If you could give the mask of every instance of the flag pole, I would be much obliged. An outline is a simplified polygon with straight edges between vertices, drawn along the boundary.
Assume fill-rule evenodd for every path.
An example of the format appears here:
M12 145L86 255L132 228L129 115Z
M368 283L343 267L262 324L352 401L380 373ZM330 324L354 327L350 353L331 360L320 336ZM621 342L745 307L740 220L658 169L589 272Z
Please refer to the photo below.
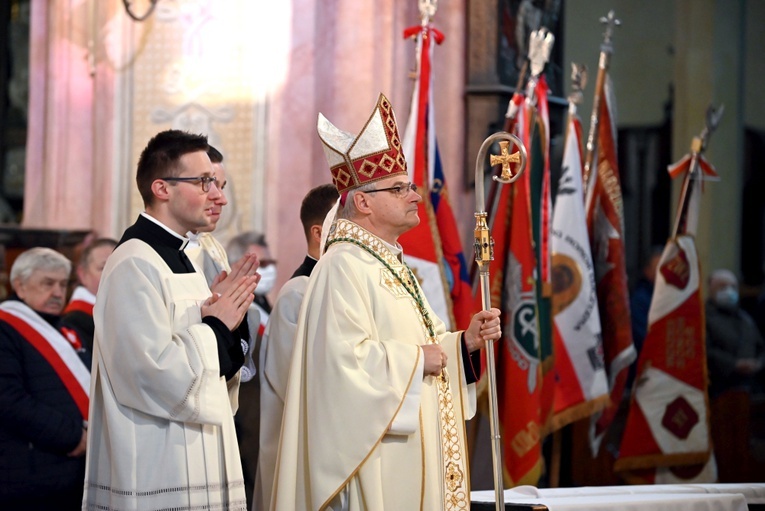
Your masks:
M682 169L686 170L673 232L672 238L688 232L688 213L693 191L691 184L691 179L704 179L706 174L714 180L717 176L705 160L702 154L706 148L712 134L718 126L725 108L722 104L718 110L711 105L707 108L705 126L699 136L693 138L691 145L691 154L687 155L679 162L670 166L668 170L673 177Z
M594 98L589 131L586 147L586 154L583 173L583 187L586 195L589 178L593 162L597 139L600 115L600 104L601 104L607 72L610 64L610 58L613 53L613 46L611 40L614 27L620 25L621 21L616 19L614 11L610 10L607 16L600 18L600 22L606 25L604 36L604 40L601 46L599 61L598 73L596 81Z
M504 132L512 133L516 121L518 110L525 104L534 107L536 103L535 90L536 84L549 58L555 37L547 28L543 27L538 30L532 32L530 36L528 55L520 71L514 95L510 99L505 116ZM493 181L489 193L489 199L486 207L489 214L489 227L493 228L493 220L496 215L499 199L499 188L498 184L503 181L497 180ZM530 69L525 101L515 102L515 95L522 91L523 84ZM532 116L529 126L533 126L535 121L534 109L532 109ZM472 282L475 290L475 275L472 275Z
M540 77L548 61L554 43L555 37L545 26L538 30L532 31L530 35L529 46L530 77L527 83L526 104L530 108L531 116L528 124L532 132L536 121L536 108L537 102L536 91L536 87ZM530 140L532 133L528 133Z
M484 190L484 161L491 145L498 141L501 149L501 155L490 155L490 165L502 165L501 176L493 176L493 180L503 184L509 184L518 179L526 167L527 157L526 150L522 142L515 136L506 132L499 132L490 136L481 144L476 161L475 180L476 206L479 210L475 213L476 223L474 234L475 261L478 267L481 289L483 310L489 310L491 306L491 293L489 275L490 263L493 259L494 243L487 222L487 213L484 208L485 203ZM490 430L492 438L492 452L496 511L504 511L504 495L501 444L498 415L496 374L493 341L486 341L486 373L488 377L488 391L490 418ZM515 174L511 168L510 163L517 163ZM511 153L511 144L517 147L519 151Z

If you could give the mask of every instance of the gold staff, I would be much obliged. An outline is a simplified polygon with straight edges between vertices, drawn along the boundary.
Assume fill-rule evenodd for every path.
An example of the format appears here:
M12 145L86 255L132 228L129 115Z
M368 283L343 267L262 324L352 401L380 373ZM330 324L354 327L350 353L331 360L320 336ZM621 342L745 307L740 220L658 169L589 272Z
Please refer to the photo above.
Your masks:
M509 184L518 179L526 166L527 156L525 148L518 137L506 132L499 132L490 136L481 144L476 161L475 178L476 206L478 210L475 214L476 220L474 249L481 287L483 310L489 310L491 306L491 295L489 275L490 263L493 259L494 244L487 222L487 213L484 209L485 205L484 188L484 162L489 148L494 142L499 141L500 155L490 155L490 165L502 165L501 176L493 176L493 180L503 184ZM504 511L503 478L501 447L497 406L497 389L493 342L486 340L486 354L490 419L490 428L492 439L492 452L496 506L497 511ZM512 173L511 163L518 163L516 172ZM518 148L518 152L511 152L511 144Z

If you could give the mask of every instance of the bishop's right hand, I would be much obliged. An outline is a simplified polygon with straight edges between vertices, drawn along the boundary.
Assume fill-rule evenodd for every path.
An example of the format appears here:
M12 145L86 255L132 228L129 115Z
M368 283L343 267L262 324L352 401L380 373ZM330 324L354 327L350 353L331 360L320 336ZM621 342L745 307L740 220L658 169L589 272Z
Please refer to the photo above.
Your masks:
M422 348L424 355L424 376L439 376L447 364L447 355L440 344L427 344L419 346Z
M260 276L255 275L250 275L248 276L241 276L225 289L221 292L213 292L212 296L205 301L201 307L201 311L202 317L212 316L216 317L220 320L232 331L238 327L245 315L254 298L254 291Z

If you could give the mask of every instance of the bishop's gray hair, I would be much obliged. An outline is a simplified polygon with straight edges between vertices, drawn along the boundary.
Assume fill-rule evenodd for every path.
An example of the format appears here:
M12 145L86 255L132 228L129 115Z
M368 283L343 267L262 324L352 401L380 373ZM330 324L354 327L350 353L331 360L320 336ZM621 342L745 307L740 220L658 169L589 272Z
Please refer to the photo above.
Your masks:
M338 218L349 220L353 220L358 215L358 211L355 206L353 198L356 192L368 192L376 189L376 183L372 182L363 185L350 191L345 199L345 203L338 211Z
M63 270L68 274L71 272L71 263L69 259L62 254L50 248L36 247L28 250L22 253L15 259L10 272L10 279L11 283L18 281L25 282L35 271L40 270L52 271Z

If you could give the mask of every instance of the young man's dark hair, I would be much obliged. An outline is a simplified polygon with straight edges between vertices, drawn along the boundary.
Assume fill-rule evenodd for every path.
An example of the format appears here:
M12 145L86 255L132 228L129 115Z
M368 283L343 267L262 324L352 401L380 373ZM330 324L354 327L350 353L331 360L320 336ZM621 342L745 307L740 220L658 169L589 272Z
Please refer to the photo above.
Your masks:
M136 177L137 186L146 207L155 201L151 187L153 182L164 177L175 177L180 173L179 162L180 158L186 154L198 151L208 151L207 137L203 135L197 135L178 130L168 130L159 133L151 139L141 154L138 163Z
M318 186L309 191L302 201L300 212L300 218L303 226L306 239L310 238L310 230L313 225L321 225L329 211L338 199L339 195L335 186L332 183Z
M222 153L217 149L209 144L207 152L208 156L213 164L222 163L224 158Z

